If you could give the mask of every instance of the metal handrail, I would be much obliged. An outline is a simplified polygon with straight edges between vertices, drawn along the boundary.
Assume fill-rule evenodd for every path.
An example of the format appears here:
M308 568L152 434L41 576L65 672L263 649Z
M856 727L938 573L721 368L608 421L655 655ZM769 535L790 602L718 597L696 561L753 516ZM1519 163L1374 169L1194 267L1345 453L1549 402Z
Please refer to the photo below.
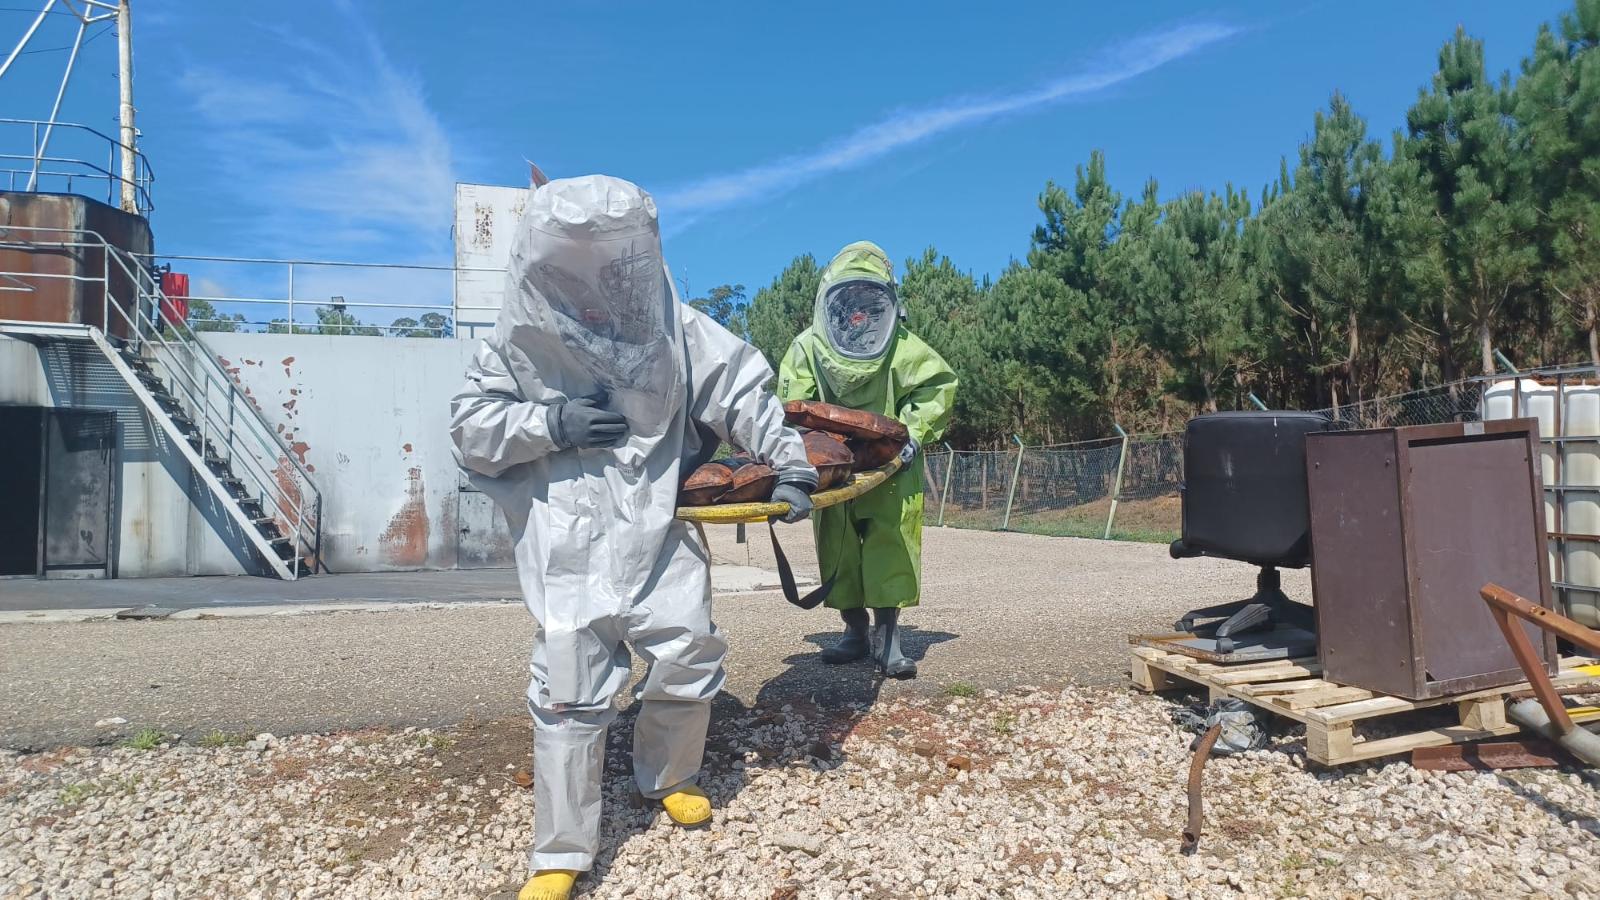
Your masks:
M286 258L236 257L213 255L159 253L145 257L151 265L181 261L279 268L287 278L287 296L221 296L213 294L188 294L187 299L210 303L285 307L288 317L282 322L292 332L320 328L319 323L298 321L296 307L326 308L334 305L326 294L314 297L297 294L297 273L306 269L336 269L370 271L389 271L450 274L477 273L504 275L504 267L464 266L418 263L368 263L314 259ZM336 305L351 309L397 310L441 313L450 317L453 327L464 314L497 311L499 306L462 303L455 294L456 283L449 284L449 301L431 302L399 302L356 299L342 300ZM269 327L281 323L253 318L244 321L222 318L214 321L235 323L252 328ZM375 329L385 334L405 329L375 322L360 322L359 327ZM426 329L442 334L444 329ZM246 309L245 315L255 315Z
M147 279L149 286L146 292L158 303L166 299L150 274L136 262L131 270L121 256L129 255L114 246L110 248L119 259L119 264L125 274L143 284ZM236 384L210 353L198 354L208 360L207 382L228 390L233 397L241 397ZM274 441L275 447L268 447L285 453L304 477L309 481L309 473L295 461L292 452L288 446L251 403L244 407L255 411L264 431ZM186 323L180 320L168 322L163 319L163 324L180 334L181 340L187 345L200 345L199 339ZM165 345L171 345L161 334L157 323L149 319L153 338Z
M162 253L150 255L161 260L176 260L242 263L272 265L291 265L415 270L504 272L504 268L486 267L460 267L448 265L397 263L364 263L345 261L214 256L198 255L178 255Z
M103 276L99 279L81 277L76 280L98 281L104 286L104 321L109 321L111 308L133 330L136 342L149 343L166 354L160 359L173 387L185 398L201 430L200 455L204 458L214 428L227 448L229 463L243 459L246 465L237 472L252 478L264 499L271 499L274 511L292 523L294 565L298 568L302 546L313 556L317 553L322 496L304 466L255 405L249 401L208 351L184 321L157 321L145 312L147 302L154 311L166 300L152 274L133 256L91 230L7 225L0 234L18 231L82 235L94 241L30 241L20 245L8 241L3 244L36 249L88 248L103 251ZM276 478L276 471L236 438L243 431L272 456L275 466L286 460L296 473L299 500ZM133 283L136 297L131 309L112 301L111 264ZM212 404L212 388L222 391L226 405ZM197 357L207 360L198 377L190 363ZM160 325L170 327L177 340L168 340ZM307 492L310 496L311 516L307 515ZM241 425L236 414L241 407L244 411Z
M276 510L291 519L295 539L294 560L297 568L301 544L315 553L315 529L307 536L308 525L303 495L308 488L320 510L320 493L293 452L265 419L258 408L247 401L210 352L197 352L189 348L202 345L186 323L178 321L158 323L144 314L143 305L136 305L138 320L149 325L149 339L172 356L180 355L161 332L160 324L165 324L178 334L189 360L198 357L206 360L204 384L197 380L187 366L164 362L164 367L182 382L182 387L192 406L198 407L203 422L200 451L203 458L209 438L209 427L213 425L224 434L230 463L242 458L256 470L252 474L264 494L271 497ZM255 420L261 430L243 429L278 458L287 461L298 473L302 500L296 500L285 486L279 483L263 461L247 449L235 447L234 411L242 406L248 413L245 423ZM107 243L108 257L115 259L125 275L134 280L140 298L153 300L157 307L165 299L153 278L136 260L129 266L131 255ZM210 402L211 386L221 388L227 399L227 419L220 419L221 411L213 408ZM143 329L137 324L131 323L143 340ZM262 439L265 434L273 443Z
M135 203L138 213L147 214L154 209L151 190L155 175L147 157L136 148L128 147L119 140L96 129L79 123L0 117L0 127L15 126L32 129L30 153L0 153L0 159L25 161L29 164L27 170L17 170L13 175L26 171L30 177L30 191L36 189L39 176L67 178L69 193L72 179L76 177L108 182L108 203L116 205L116 187L124 182L117 165L116 156L119 151L133 154ZM73 156L50 156L46 152L52 138L62 131L86 134L106 144L107 162L104 167L87 159ZM45 162L80 166L92 175L44 170Z

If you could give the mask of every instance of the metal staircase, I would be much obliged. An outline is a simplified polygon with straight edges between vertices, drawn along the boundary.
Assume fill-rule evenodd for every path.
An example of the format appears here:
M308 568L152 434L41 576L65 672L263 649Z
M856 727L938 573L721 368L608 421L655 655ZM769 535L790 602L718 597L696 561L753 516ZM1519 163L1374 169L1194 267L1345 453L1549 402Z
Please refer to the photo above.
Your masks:
M45 274L50 270L0 272L7 290L35 290L43 279L70 279L101 301L104 329L86 324L0 320L0 332L39 344L61 341L87 342L104 356L172 447L180 453L268 570L289 581L318 570L321 497L307 470L262 413L183 320L171 321L159 311L169 308L155 278L141 261L93 232L0 225L0 249L54 257L69 254L77 261L76 274Z

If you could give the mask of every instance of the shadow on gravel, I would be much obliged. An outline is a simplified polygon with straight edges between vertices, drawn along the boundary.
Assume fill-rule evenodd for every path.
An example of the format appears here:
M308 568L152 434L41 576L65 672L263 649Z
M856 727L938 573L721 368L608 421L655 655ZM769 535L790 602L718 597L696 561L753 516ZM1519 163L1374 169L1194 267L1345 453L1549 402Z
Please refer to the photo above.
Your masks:
M826 771L843 764L842 744L876 703L883 681L869 660L843 665L824 665L816 652L785 658L788 668L762 686L753 705L748 706L725 690L714 699L701 786L711 795L716 828L740 827L729 819L728 807L751 782L751 771L796 766ZM631 773L631 753L638 703L633 701L608 731L601 848L593 871L579 882L580 891L607 880L618 848L637 835L656 827L664 814L634 791ZM951 632L903 629L901 646L906 656L920 663L931 647L960 636ZM834 645L841 633L832 631L810 634L805 639L820 648Z
M1495 776L1500 783L1527 802L1547 813L1566 826L1575 827L1592 835L1600 835L1600 820L1548 798L1535 787L1524 783L1508 772L1496 772ZM1576 768L1570 763L1562 766L1562 771L1577 775L1592 790L1600 780L1594 773Z

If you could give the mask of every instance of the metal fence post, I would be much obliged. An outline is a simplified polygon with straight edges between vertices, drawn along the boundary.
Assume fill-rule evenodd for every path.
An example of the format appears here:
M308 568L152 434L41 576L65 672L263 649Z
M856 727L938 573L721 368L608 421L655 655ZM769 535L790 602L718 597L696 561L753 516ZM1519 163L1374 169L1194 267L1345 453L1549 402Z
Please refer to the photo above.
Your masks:
M1121 439L1121 448L1112 491L1110 507L1104 532L1103 539L1110 540L1117 509L1129 444L1129 436L1120 425L1114 423L1113 427Z
M1013 478L1008 491L1008 499L1000 531L1009 531L1009 521L1011 514L1021 467L1023 454L1025 450L1025 446L1018 435L1013 434L1013 440L1019 447L1017 459L1014 469Z
M947 442L943 442L948 454L947 469L940 497L940 506L937 524L941 528L944 524L945 512L954 465L954 450Z
M1493 357L1512 374L1520 374L1519 369L1497 348L1493 350Z
M291 261L288 265L288 334L295 334L295 298L294 294L295 282L294 275L295 269L294 265Z

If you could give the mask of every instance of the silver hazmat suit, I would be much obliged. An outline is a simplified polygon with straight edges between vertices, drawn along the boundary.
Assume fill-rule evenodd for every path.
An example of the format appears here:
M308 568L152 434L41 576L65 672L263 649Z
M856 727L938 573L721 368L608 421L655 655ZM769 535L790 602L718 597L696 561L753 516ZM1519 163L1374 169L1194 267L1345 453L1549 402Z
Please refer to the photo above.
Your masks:
M535 869L589 869L598 847L605 732L630 673L629 644L649 665L635 692L641 702L634 738L634 775L643 795L658 799L693 783L701 766L711 701L723 682L724 639L712 622L708 551L690 524L673 519L679 479L726 441L774 467L781 481L815 486L800 437L785 425L781 405L766 388L774 374L759 352L677 298L662 259L655 206L648 194L624 180L591 176L551 182L534 190L513 242L505 298L493 336L484 341L468 368L466 386L452 402L452 435L460 464L508 516L525 603L538 623L530 667L529 705L535 722ZM556 405L586 396L627 417L629 437L616 448L559 449L550 436Z

